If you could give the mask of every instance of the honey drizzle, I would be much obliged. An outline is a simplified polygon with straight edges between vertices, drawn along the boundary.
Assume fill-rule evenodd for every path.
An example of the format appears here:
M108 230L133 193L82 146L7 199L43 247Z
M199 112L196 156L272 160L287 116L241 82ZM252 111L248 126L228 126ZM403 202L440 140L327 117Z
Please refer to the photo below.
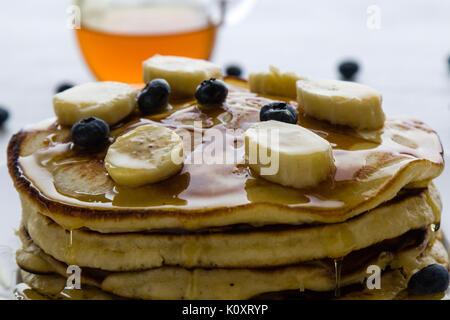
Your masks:
M343 261L343 257L339 258L335 258L334 261L335 281L335 291L334 293L336 298L340 297L341 277L342 267Z
M49 146L29 156L20 157L19 162L24 176L44 197L65 203L92 208L143 208L189 210L233 206L261 202L279 203L293 207L328 209L333 210L356 206L367 200L377 187L384 185L398 170L418 159L425 159L441 165L442 161L440 142L435 133L414 120L389 120L383 130L368 133L355 131L351 129L338 127L308 117L299 112L299 124L319 134L332 144L336 167L336 172L332 178L316 187L305 190L293 189L268 182L254 175L248 169L239 167L239 163L243 156L243 149L237 149L237 163L221 165L204 165L186 164L180 174L159 183L135 189L126 188L116 185L104 194L94 195L64 193L54 185L54 170L79 164L83 161L102 161L104 154L81 156L72 150L69 142L59 142L53 131L49 135ZM295 106L297 102L278 97L267 97L249 93L245 82L227 79L230 91L226 106L215 110L205 110L188 101L173 102L170 108L160 114L141 119L137 113L123 123L114 127L111 133L113 138L134 127L148 123L155 122L171 128L191 128L193 119L183 118L183 112L191 112L192 117L197 117L210 126L223 131L233 126L244 129L259 119L259 106L274 100L285 100ZM242 144L242 136L235 136L227 140L233 141L237 145ZM406 136L413 140L408 146L397 143L404 141ZM27 130L45 130L42 125ZM405 135L402 139L394 138L404 131ZM56 128L58 133L68 129ZM362 180L370 177L368 184Z
M75 263L75 252L73 244L73 229L70 229L65 231L66 235L66 260L68 265L71 265Z

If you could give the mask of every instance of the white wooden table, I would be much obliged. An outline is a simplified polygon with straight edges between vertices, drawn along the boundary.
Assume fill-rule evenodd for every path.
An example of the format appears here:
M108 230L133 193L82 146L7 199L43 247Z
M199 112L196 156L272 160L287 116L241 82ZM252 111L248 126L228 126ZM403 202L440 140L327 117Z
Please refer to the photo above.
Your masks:
M388 1L321 0L317 1L277 0L260 0L249 16L239 25L229 26L221 30L213 59L220 64L236 62L246 67L247 71L264 69L270 64L308 76L336 78L336 62L348 57L355 58L361 62L362 68L358 81L375 87L383 93L384 109L388 115L405 114L425 121L438 131L447 151L450 147L450 78L446 58L450 53L449 35L450 31L450 2L438 0L416 1L406 0ZM7 143L11 134L27 124L53 116L51 100L55 86L65 79L78 84L93 79L78 51L73 31L66 28L66 10L70 0L18 0L1 3L0 15L0 102L11 110L12 118L0 133L0 188L0 256L5 245L14 246L16 242L13 231L19 224L20 215L18 199L10 183L4 166ZM370 5L377 5L381 12L380 29L376 30L367 28L367 10ZM448 169L438 181L444 200L444 205L450 202L450 175ZM447 218L444 211L443 228L448 228Z

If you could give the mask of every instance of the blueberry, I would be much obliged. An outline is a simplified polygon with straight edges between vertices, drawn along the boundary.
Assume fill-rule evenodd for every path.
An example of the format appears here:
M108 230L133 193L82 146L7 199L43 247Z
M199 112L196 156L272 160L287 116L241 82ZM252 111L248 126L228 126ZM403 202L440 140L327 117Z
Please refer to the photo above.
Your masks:
M108 124L104 121L98 118L91 117L80 120L74 124L71 130L71 134L72 140L76 146L86 149L93 150L97 150L103 148L108 140L110 130Z
M239 77L241 76L243 72L241 67L237 65L228 65L225 70L226 75L229 76L234 76Z
M141 112L146 115L158 112L159 111L168 104L169 99L171 91L169 85L167 81L163 79L154 79L148 83L144 89L140 91L137 101L138 102L138 106Z
M224 82L214 78L204 81L197 87L196 91L195 96L197 100L201 105L206 106L216 106L220 105L225 101L228 94L228 89Z
M429 294L440 293L446 291L449 285L449 275L448 271L444 266L437 264L432 264L422 269L413 275L409 281L408 285L408 289L417 294Z
M73 87L74 85L71 83L66 82L59 84L56 88L55 90L57 94L58 93L59 93L69 89Z
M0 107L0 127L3 126L3 125L7 120L9 118L9 114L8 110L3 107Z
M354 78L356 74L359 70L359 66L357 62L353 61L345 61L341 63L340 63L338 68L342 78L346 80L350 80Z
M297 110L290 105L284 102L275 102L263 106L260 111L260 121L265 121L274 120L283 122L287 123L296 124L298 120Z

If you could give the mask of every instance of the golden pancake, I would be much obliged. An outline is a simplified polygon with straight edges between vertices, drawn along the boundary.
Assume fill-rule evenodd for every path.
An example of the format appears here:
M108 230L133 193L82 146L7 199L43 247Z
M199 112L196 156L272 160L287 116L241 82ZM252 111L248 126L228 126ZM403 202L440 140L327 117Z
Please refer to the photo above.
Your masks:
M143 118L136 112L111 132L112 140L136 126L156 122L192 137L198 131L205 136L213 131L224 133L224 159L233 159L225 164L198 164L194 161L202 146L207 150L208 141L203 141L191 152L186 153L185 165L180 173L164 181L138 188L129 188L117 185L109 178L103 165L104 153L92 154L78 152L69 140L69 128L58 125L52 121L28 128L13 137L8 148L8 166L16 187L24 201L32 203L40 213L47 216L66 229L86 228L101 232L129 232L156 229L179 228L189 230L237 224L267 225L275 224L332 223L342 222L392 199L403 187L422 186L440 174L443 168L442 148L435 132L419 121L404 119L389 119L381 130L373 131L356 131L350 128L338 127L304 116L300 109L299 124L315 132L332 144L336 168L333 176L316 187L304 189L294 189L271 183L255 176L243 163L243 131L258 120L261 106L273 101L284 100L297 107L296 102L280 97L269 97L248 92L246 81L228 78L227 82L230 92L226 102L221 108L207 109L200 107L193 101L182 101L172 104L165 112ZM194 128L194 120L202 123L202 129ZM194 139L185 143L191 145Z
M23 203L23 224L34 242L48 254L60 261L81 266L113 271L129 271L153 268L167 265L189 267L247 267L280 266L316 259L342 257L355 250L362 249L385 240L397 237L413 229L421 228L440 221L441 206L438 192L431 183L429 189L409 191L387 203L344 223L309 226L271 226L256 228L245 228L239 231L237 226L223 231L206 230L202 232L192 233L185 232L131 233L105 234L82 229L69 232L45 216L39 213L32 203Z
M329 291L336 289L336 276L322 263L315 263L269 269L187 269L172 267L165 267L145 271L108 273L104 274L94 273L89 269L84 271L83 284L89 289L93 286L97 286L105 291L121 297L144 299L243 299L255 297L265 293L295 290ZM375 264L383 270L389 266L402 272L388 276L382 284L382 290L365 290L345 295L346 298L393 298L403 290L413 272L433 263L438 263L448 267L448 257L445 249L442 244L440 233L435 234L429 231L424 241L411 247L407 247L396 252L383 251L374 259L366 261L359 269L343 273L339 280L339 285L346 286L363 282L368 275L365 269L368 265ZM37 280L44 280L51 276L37 276L40 268L27 258L17 260L22 261L21 267L31 271L32 273L25 272L25 282L37 290L49 289ZM31 249L38 258L44 260L38 265L49 264L45 268L53 268L55 273L65 277L66 266L35 248ZM24 250L29 250L35 245L24 239ZM60 281L60 290L64 288L62 278L55 277ZM96 275L90 278L89 273Z

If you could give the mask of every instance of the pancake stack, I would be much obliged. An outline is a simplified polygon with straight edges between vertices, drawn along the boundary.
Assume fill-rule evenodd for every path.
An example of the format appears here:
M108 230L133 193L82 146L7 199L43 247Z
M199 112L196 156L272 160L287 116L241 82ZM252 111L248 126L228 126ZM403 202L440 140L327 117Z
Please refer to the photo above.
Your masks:
M169 106L157 113L145 116L136 110L112 126L108 146L96 152L78 149L71 139L71 126L52 119L29 127L12 137L8 151L8 166L22 202L22 224L18 233L24 246L16 254L22 277L21 294L32 299L183 299L322 298L391 299L406 298L411 294L407 289L410 278L428 265L438 264L448 268L448 257L439 228L442 207L439 194L432 182L444 169L443 151L437 134L420 121L409 119L387 119L378 130L333 124L308 115L303 106L292 97L291 91L277 93L262 87L256 88L242 79L224 77L229 93L221 107L204 108L192 96L172 99ZM281 185L261 177L246 164L244 132L260 121L261 107L276 101L287 102L298 111L298 124L329 142L334 160L333 170L326 179L315 185L299 188ZM118 184L108 173L104 161L109 145L128 132L149 124L166 127L184 138L184 164L179 172L161 181L135 187ZM204 137L222 132L224 157L232 160L225 163L192 162L197 154L203 155L211 141ZM81 268L81 289L67 289L67 269L71 264ZM380 288L370 289L367 283L374 266L382 272ZM278 81L297 81L296 76L280 74Z

